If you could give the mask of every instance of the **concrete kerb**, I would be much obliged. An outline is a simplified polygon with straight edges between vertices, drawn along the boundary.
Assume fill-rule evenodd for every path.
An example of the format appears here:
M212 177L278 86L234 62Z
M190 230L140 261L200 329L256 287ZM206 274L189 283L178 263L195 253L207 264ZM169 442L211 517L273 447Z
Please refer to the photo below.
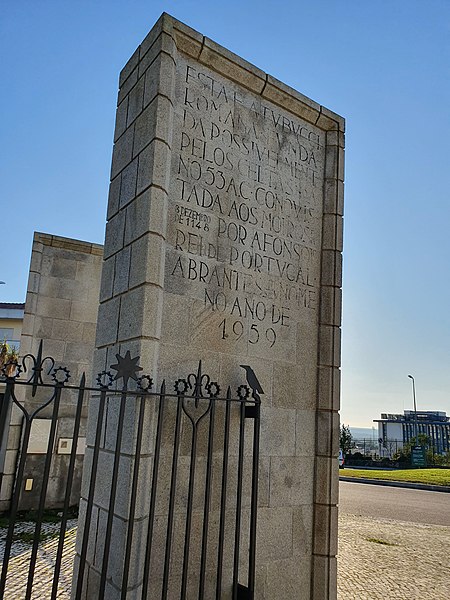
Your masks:
M340 476L338 480L353 483L360 483L378 485L391 487L395 487L415 489L421 490L443 492L450 493L450 486L444 486L436 485L424 484L409 482L392 481L384 480L379 480L363 478L359 478Z

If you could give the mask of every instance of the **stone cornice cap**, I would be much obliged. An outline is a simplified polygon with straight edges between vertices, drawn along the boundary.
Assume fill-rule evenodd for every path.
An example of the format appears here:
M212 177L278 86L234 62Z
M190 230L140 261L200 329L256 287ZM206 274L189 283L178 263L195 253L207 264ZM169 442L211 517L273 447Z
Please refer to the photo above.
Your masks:
M155 42L159 36L165 33L173 39L178 50L190 56L211 69L299 117L317 126L323 130L345 131L345 122L344 118L324 107L251 64L235 54L164 12L123 69L120 76L119 85L122 86L140 60Z
M34 242L43 244L43 245L56 247L88 254L103 255L103 246L98 244L54 235L40 232L34 232Z

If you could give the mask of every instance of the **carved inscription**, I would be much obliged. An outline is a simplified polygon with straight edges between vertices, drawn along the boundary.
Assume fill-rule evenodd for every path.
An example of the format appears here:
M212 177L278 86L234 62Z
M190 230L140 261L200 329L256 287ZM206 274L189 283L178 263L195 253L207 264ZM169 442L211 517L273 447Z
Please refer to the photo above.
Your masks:
M172 170L169 236L170 249L166 258L166 289L170 292L190 295L202 304L203 309L221 316L215 320L216 339L241 342L270 349L289 337L288 329L295 328L300 314L316 314L318 299L324 147L323 134L313 126L243 90L198 64L180 61L178 68L172 156Z

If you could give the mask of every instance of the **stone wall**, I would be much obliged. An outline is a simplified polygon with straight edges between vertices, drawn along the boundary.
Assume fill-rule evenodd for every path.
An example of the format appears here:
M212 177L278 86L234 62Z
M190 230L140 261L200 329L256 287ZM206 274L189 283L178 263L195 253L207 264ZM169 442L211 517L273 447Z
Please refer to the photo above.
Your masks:
M43 343L43 356L51 356L55 361L55 366L66 366L71 372L70 384L77 385L84 371L90 384L94 348L103 247L96 244L35 232L33 243L20 350L21 358L28 353L36 355L41 339ZM47 496L47 507L60 506L64 496L64 482L69 456L57 452L59 438L70 439L73 428L75 397L62 401L58 417L57 440ZM23 490L20 505L21 509L35 508L39 491L39 480L43 470L44 455L48 431L46 427L51 411L50 407L38 415L40 427L33 428L31 441L36 450L27 457L24 480L32 479L32 489L28 491ZM22 413L17 409L13 409L5 466L5 472L0 509L5 509L8 505L16 467L17 450L22 428ZM29 391L17 386L19 398L30 412L39 406L48 390L40 390L34 399ZM81 453L77 458L76 473L72 497L72 504L78 503L83 458ZM86 414L82 420L80 437L85 438L85 428ZM32 366L29 360L27 366Z
M21 354L36 353L39 341L43 340L45 354L52 356L57 362L68 367L72 375L72 382L78 381L84 371L90 377L92 366L92 352L95 342L101 266L104 247L100 245L42 233L35 233L33 243L21 343Z

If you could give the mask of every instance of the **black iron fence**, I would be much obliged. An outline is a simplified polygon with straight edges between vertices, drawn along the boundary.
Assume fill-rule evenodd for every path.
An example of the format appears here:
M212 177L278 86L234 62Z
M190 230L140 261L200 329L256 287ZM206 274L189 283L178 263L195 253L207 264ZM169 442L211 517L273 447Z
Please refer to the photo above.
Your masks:
M404 443L403 440L397 439L386 439L381 441L377 438L353 438L352 442L353 446L350 451L351 455L376 458L392 458L399 453L402 448Z
M255 376L246 378L250 385L240 385L233 395L230 386L222 397L219 385L202 372L201 361L196 372L175 381L170 391L164 381L156 391L151 376L139 374L138 358L117 356L118 363L98 375L96 388L87 386L84 375L78 385L69 385L70 373L65 367L56 367L52 358L43 357L42 343L37 356L27 355L20 363L12 362L2 366L0 380L5 389L0 411L0 466L3 475L13 411L21 415L21 434L16 456L11 498L6 517L9 523L3 545L0 597L8 597L8 589L17 594L16 531L22 505L30 508L26 501L31 479L33 484L33 529L30 534L26 578L21 561L22 588L17 596L29 600L37 594L36 574L39 570L50 489L59 489L59 522L54 536L50 579L44 592L40 584L38 596L52 599L70 597L67 585L67 565L73 563L73 544L69 545L67 531L78 504L79 488L74 492L74 482L79 481L85 434L85 418L88 401L93 424L91 438L87 434L86 461L89 457L89 468L85 475L82 528L79 533L75 583L72 592L75 600L85 597L88 575L94 569L99 577L98 598L107 599L112 588L124 599L130 589L138 590L142 599L167 598L177 590L181 599L191 597L194 589L196 598L221 598L226 585L234 600L254 597L260 417L259 385ZM43 417L47 422L38 478L27 477L34 424ZM106 520L101 547L101 560L93 560L92 533L101 512ZM58 425L61 414L67 420L67 406L71 408L71 431L59 436ZM118 544L115 534L116 515L120 512L127 529ZM131 457L129 475L123 481L121 467L124 457ZM65 462L62 470L58 451L63 447ZM0 481L0 491L5 494L6 474ZM110 460L108 469L103 467L106 454ZM136 427L130 436L130 421ZM153 423L152 435L147 429Z
M406 468L415 465L412 456L412 448L414 445L414 439L409 441L398 439L378 439L378 440L366 438L367 439L352 439L352 447L345 455L345 466L356 467L365 466L399 468ZM434 446L431 440L419 440L420 445L423 449L427 466L447 468L450 464L450 452L444 453Z

